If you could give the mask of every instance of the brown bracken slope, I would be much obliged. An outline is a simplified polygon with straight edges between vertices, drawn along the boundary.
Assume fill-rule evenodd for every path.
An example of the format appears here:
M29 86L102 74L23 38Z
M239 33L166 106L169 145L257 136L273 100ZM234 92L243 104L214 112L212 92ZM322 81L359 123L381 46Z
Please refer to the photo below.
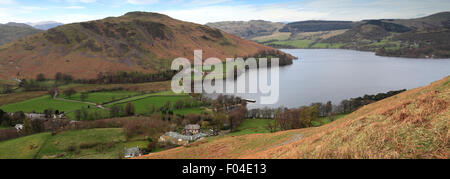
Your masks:
M37 74L42 73L51 78L58 72L68 73L77 78L93 78L100 72L129 71L138 71L150 73L163 69L168 69L172 60L179 57L193 58L193 51L197 49L203 50L203 59L210 57L217 57L221 59L253 55L261 51L271 50L275 49L252 42L207 26L177 20L161 14L142 12L131 12L119 17L112 17L94 21L70 24L57 27L41 33L36 34L0 47L0 79L25 78L34 78Z
M450 110L450 77L445 78L426 87L417 88L366 106L351 114L327 125L319 127L279 132L270 134L256 134L232 137L217 137L199 141L188 146L177 148L141 157L147 159L172 158L249 158L253 159L266 158L394 158L450 158L449 144Z

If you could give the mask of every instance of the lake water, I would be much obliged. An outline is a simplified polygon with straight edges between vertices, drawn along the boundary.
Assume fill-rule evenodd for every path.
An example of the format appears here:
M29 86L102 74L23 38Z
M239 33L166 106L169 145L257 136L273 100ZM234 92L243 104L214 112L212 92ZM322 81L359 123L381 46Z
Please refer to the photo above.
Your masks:
M327 49L291 49L287 50L281 50L300 58L294 61L293 65L280 67L280 95L278 103L270 105L250 104L248 108L277 107L298 107L304 105L309 105L314 102L323 102L332 101L335 105L345 99L362 96L366 94L374 94L387 92L392 90L409 89L425 86L433 82L450 75L450 59L417 59L403 58L383 57L377 56L371 52L364 52L349 50ZM262 93L255 94L243 93L245 94L233 94L248 99L254 99L258 100ZM248 75L242 75L238 77L236 82L240 80L245 80L248 82ZM257 70L249 70L248 73L257 73Z

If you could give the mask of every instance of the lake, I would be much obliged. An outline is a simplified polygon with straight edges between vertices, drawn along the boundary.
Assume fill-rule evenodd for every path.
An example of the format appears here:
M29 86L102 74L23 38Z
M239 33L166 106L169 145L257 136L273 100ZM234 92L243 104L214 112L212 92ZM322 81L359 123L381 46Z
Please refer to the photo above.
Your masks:
M288 66L280 67L280 95L278 103L269 105L262 105L258 103L253 104L249 104L248 108L277 107L297 107L305 105L309 105L314 102L324 102L331 101L335 104L339 103L343 100L370 94L382 93L394 90L409 89L425 86L433 82L450 75L450 59L418 59L387 57L376 56L373 52L365 52L349 50L331 49L287 49L283 51L299 58L292 65ZM255 94L243 93L234 95L249 99L259 99L261 93ZM242 75L237 78L236 83L240 80L245 80L248 82L248 75ZM250 69L248 73L257 73L256 69Z

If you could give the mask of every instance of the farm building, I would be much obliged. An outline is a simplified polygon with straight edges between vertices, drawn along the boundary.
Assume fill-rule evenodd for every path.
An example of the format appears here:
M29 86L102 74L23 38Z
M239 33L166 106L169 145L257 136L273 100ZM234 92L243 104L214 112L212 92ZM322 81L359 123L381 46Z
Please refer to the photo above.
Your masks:
M184 134L187 135L194 135L200 133L200 125L196 124L192 124L190 125L186 125L183 131Z
M125 149L124 157L127 158L132 158L141 156L142 154L139 148L140 147L133 147L135 148L131 148Z

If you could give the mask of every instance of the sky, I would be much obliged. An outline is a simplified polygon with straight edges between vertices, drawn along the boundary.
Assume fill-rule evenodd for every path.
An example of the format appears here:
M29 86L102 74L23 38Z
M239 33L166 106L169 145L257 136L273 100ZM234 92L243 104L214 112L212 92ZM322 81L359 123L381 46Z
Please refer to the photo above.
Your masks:
M0 0L0 23L15 22L25 23L47 21L55 21L63 23L69 23L95 20L113 16L120 16L131 11L144 11L162 13L181 20L202 24L209 22L228 21L266 20L277 22L287 22L307 20L347 20L356 21L366 19L397 18L415 18L424 16L443 11L450 11L450 0Z

